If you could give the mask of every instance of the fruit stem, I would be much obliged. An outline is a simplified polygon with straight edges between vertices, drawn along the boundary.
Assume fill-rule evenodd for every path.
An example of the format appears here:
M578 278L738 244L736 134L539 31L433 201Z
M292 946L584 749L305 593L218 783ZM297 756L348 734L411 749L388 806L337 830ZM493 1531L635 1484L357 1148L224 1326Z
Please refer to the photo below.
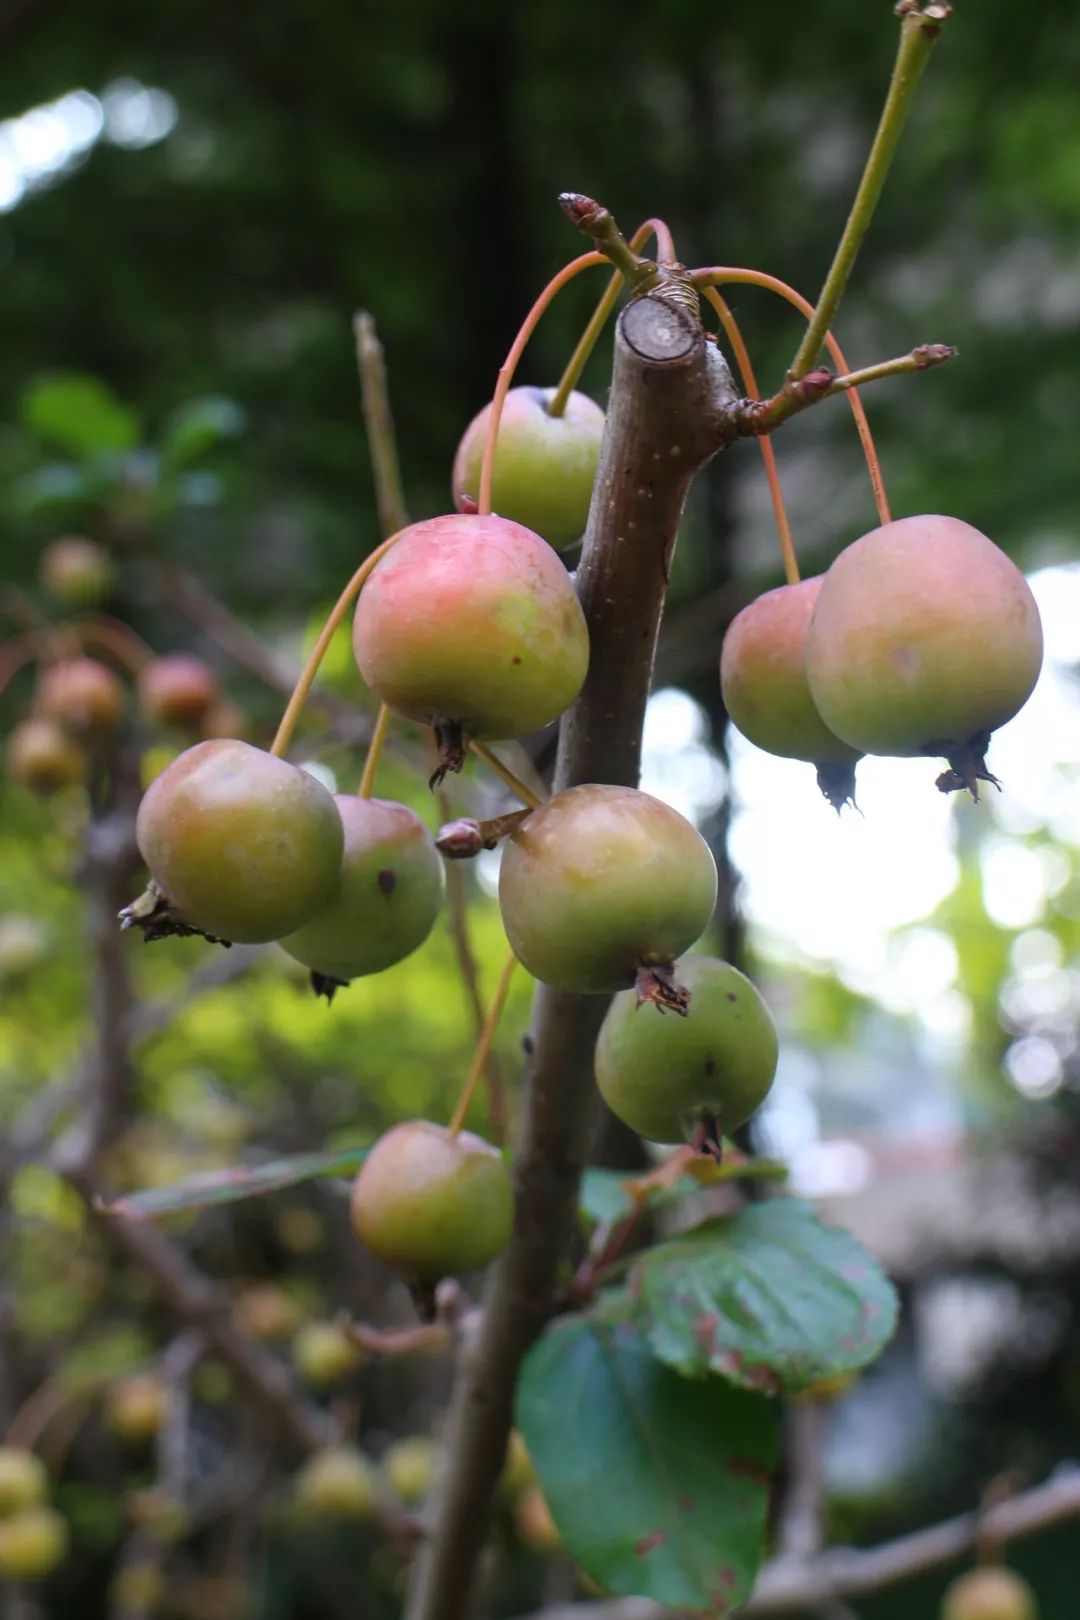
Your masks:
M502 967L479 1037L465 1082L448 1126L450 1136L456 1136L462 1128L478 1084L487 1064L493 1042L506 1002L510 984L517 962L516 957L511 953Z
M374 318L366 310L354 313L353 325L360 382L362 407L373 474L381 532L388 536L407 526L409 520L404 500L392 413L390 409L383 349L377 334Z
M568 400L614 308L625 279L621 270L616 268L569 360L553 396L546 407L548 415L557 418L564 414ZM629 247L638 253L652 234L657 241L657 260L674 261L674 249L670 230L662 219L649 219L641 225L630 239Z
M799 584L800 573L787 511L780 481L775 453L770 438L765 434L758 438L781 548L787 584ZM708 286L703 289L706 298L716 311L730 342L747 394L756 399L761 397L751 359L737 321L723 297L716 288Z
M901 17L898 49L882 113L855 197L817 303L788 373L796 380L813 370L826 334L833 321L856 258L875 211L919 81L942 26L952 10L945 0L922 5L916 0L904 0L896 7Z
M543 800L517 778L501 760L484 745L472 738L468 744L469 750L485 763L510 789L520 801L531 809L539 808Z
M380 544L355 571L329 614L293 689L269 752L276 757L284 757L290 745L301 713L315 680L324 657L334 635L364 584L383 556L387 554L400 536L396 533Z
M375 780L391 718L391 711L385 703L380 705L368 747L362 774L357 790L357 796L362 799L370 798L373 792Z
M579 256L566 265L552 278L533 304L513 342L497 378L482 461L478 497L478 510L481 515L490 515L492 508L492 485L496 445L504 404L518 361L538 322L558 292L583 270L606 262L604 254L591 252Z
M729 284L755 285L778 294L809 318L814 309L808 300L779 278L753 269L717 266L692 272L691 279L694 286L704 291L707 287ZM848 388L846 393L854 418L870 480L879 522L883 525L891 521L891 513L872 433L857 388ZM832 331L825 333L824 342L839 372L849 374L850 368Z

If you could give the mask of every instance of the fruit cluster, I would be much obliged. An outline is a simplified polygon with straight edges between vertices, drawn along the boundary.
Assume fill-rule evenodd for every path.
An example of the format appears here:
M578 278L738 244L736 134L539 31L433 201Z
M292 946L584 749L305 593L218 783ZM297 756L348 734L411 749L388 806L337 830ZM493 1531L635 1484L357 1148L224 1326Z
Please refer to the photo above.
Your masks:
M32 1581L44 1578L62 1561L68 1545L68 1531L66 1521L48 1505L49 1481L45 1466L33 1452L11 1445L0 1446L0 1574L12 1581Z

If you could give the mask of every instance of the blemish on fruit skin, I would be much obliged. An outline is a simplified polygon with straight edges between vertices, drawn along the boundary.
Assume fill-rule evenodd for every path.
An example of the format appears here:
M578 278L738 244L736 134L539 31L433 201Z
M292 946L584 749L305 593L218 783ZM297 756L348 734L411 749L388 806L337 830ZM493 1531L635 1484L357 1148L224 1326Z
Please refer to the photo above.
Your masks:
M378 871L376 878L377 886L383 895L388 896L393 893L397 882L396 875L392 869L386 868Z
M651 1552L665 1543L667 1539L667 1531L656 1531L651 1534L641 1538L635 1543L635 1554L640 1557L645 1557Z

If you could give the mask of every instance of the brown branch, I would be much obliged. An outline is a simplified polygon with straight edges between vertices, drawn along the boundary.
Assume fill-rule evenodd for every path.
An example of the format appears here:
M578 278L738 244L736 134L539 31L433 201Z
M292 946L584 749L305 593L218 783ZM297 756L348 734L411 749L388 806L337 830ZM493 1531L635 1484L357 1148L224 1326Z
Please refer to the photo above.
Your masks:
M643 718L676 532L691 477L724 440L724 415L735 397L730 377L715 345L707 344L684 285L677 301L663 288L629 303L617 325L613 386L578 582L591 640L590 670L583 692L562 724L554 790L589 781L633 785L638 781ZM515 1163L518 1216L510 1247L490 1273L478 1335L459 1370L446 1428L447 1471L440 1491L431 1538L419 1551L406 1612L407 1620L461 1620L469 1609L469 1596L495 1482L502 1467L520 1361L551 1313L560 1269L569 1251L596 1096L590 1081L592 1047L605 1009L604 997L569 994L540 985L534 1003L526 1095Z

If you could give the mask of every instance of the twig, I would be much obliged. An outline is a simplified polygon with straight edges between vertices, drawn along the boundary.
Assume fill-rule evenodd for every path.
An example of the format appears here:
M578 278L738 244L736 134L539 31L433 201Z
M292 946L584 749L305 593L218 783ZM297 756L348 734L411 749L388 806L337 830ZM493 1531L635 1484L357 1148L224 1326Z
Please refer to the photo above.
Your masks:
M824 1500L823 1458L827 1413L826 1402L804 1396L788 1403L785 1416L787 1483L780 1519L778 1543L780 1557L804 1563L821 1550Z
M761 436L769 433L796 414L822 400L878 380L925 371L956 357L957 350L948 344L924 343L905 355L837 376L824 366L816 369L799 378L788 377L778 392L768 399L748 399L737 404L734 412L738 432L744 436Z
M405 527L409 520L403 494L392 413L390 408L383 349L377 335L374 319L370 313L361 310L354 315L353 326L361 388L362 404L382 535L386 537Z

